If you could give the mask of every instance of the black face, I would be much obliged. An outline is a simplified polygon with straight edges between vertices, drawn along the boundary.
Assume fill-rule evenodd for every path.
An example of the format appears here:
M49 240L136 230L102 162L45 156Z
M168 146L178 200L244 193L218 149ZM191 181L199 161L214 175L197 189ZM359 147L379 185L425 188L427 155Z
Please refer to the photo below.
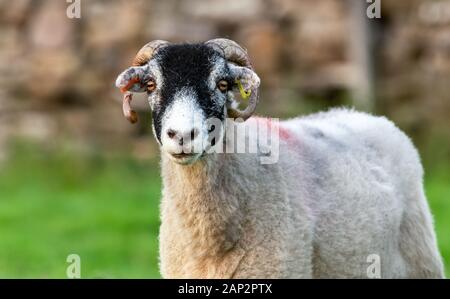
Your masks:
M214 149L214 145L221 146L225 136L224 129L225 117L231 111L231 117L238 115L245 115L244 119L248 118L253 111L257 101L257 91L261 80L248 64L248 57L233 57L233 55L242 56L247 54L235 42L224 39L218 39L198 44L178 44L172 45L165 43L152 42L141 51L136 58L140 65L133 65L122 72L116 79L116 85L122 92L137 93L147 92L150 106L152 110L154 134L158 141L161 150L177 163L184 164L193 163ZM237 111L238 102L234 100L233 92L239 91L245 100L249 95L248 91L255 91L250 98L250 102L245 111ZM129 103L131 99L130 94L125 94L124 99L124 113L128 118L130 110ZM144 52L155 47L157 53Z
M202 44L183 44L181 45L171 45L164 48L159 51L156 58L160 69L162 80L162 86L160 87L158 105L155 105L152 113L156 137L161 141L162 120L168 107L176 100L176 94L181 90L190 89L196 95L191 98L202 111L205 118L216 118L224 121L224 107L226 103L226 92L218 90L216 86L217 81L222 80L226 80L230 89L233 84L229 69L223 58L215 51L211 48Z

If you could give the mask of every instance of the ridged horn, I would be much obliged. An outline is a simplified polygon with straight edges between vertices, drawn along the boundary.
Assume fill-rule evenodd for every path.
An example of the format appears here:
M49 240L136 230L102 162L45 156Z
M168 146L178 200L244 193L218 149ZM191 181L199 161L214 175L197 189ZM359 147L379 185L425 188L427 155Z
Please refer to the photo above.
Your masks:
M236 64L239 66L246 67L253 70L247 51L234 41L228 39L222 38L218 38L207 41L205 44L210 46L217 51L222 54L224 58L231 62ZM244 110L240 110L236 108L228 107L228 116L234 118L241 118L246 121L254 112L259 101L258 90L256 87L251 90L251 94L248 100L248 105Z
M169 42L162 40L155 40L148 43L141 48L136 55L132 62L132 66L141 66L145 64L155 55L158 50L165 46L169 45Z
M156 53L160 49L165 46L169 45L169 42L162 40L155 40L148 43L141 48L138 52L134 58L132 62L132 66L140 66L144 65L149 62ZM125 89L123 90L124 94L123 99L123 112L125 117L132 123L137 123L138 119L137 113L131 107L132 93L126 91L137 82L131 81Z

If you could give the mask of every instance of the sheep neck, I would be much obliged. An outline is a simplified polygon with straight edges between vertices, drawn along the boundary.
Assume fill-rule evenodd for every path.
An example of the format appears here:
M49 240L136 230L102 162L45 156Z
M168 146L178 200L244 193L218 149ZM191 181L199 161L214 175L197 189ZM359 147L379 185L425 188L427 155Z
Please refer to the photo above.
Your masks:
M210 256L224 254L234 247L239 239L242 221L242 207L237 197L230 186L234 182L224 181L225 177L233 177L224 175L227 171L227 163L225 155L214 154L204 158L190 166L183 166L163 158L162 166L165 200L164 204L178 219L179 230L184 230L190 239L188 243L193 254Z

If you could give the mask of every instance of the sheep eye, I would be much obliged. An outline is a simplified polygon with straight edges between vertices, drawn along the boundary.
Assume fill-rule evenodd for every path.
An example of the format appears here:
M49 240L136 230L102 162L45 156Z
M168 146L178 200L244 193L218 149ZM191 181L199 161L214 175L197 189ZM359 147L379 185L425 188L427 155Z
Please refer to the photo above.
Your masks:
M225 80L220 80L217 84L217 86L221 92L226 92L228 89L228 82Z
M150 80L147 84L147 92L153 92L156 88L156 83L152 80Z

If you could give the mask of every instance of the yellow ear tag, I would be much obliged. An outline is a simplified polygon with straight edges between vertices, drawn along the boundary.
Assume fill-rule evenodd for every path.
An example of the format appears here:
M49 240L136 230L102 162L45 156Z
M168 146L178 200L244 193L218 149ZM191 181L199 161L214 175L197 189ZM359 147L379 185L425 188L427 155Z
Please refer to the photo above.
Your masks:
M239 90L241 96L243 100L247 100L250 96L252 91L250 90L246 91L243 86L240 80L238 79L237 78L235 82L238 86Z

